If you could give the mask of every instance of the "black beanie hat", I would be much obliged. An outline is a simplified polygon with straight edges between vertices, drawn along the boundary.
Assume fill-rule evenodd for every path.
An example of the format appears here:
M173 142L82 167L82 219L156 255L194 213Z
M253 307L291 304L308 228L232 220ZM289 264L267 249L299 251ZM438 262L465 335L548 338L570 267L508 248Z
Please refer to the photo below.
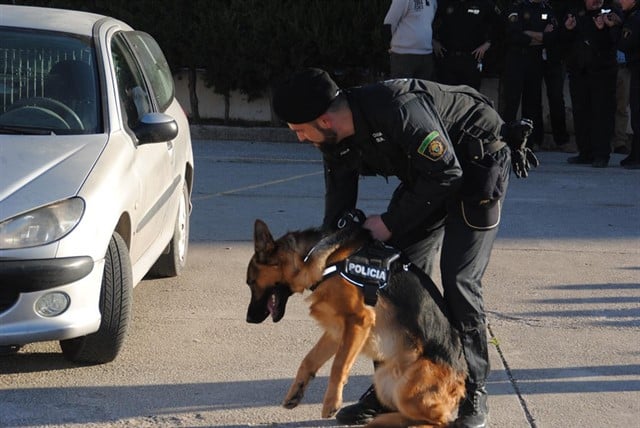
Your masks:
M287 123L300 124L313 121L326 112L332 101L337 97L339 90L338 86L324 70L313 68L309 68L294 74L274 90L273 97L273 109L277 116Z

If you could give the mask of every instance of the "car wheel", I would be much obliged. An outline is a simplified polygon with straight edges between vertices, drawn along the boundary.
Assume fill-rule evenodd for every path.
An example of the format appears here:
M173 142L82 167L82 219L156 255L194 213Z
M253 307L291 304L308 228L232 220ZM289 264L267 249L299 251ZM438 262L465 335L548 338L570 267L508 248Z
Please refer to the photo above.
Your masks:
M118 233L114 233L110 241L106 255L99 304L101 315L101 323L98 331L87 336L59 341L62 351L66 359L74 362L89 363L106 363L114 360L119 352L124 341L130 315L133 284L131 266L127 247L125 242Z
M189 238L190 196L188 187L185 182L183 186L182 197L179 204L178 211L174 227L174 234L168 246L168 251L161 255L150 270L151 275L157 277L174 277L179 275L186 264L188 248Z

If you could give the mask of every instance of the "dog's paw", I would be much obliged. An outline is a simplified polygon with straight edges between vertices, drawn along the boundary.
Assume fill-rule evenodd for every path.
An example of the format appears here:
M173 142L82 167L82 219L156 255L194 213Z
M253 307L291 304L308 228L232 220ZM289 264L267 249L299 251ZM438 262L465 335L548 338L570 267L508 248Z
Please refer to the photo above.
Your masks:
M304 383L294 383L291 387L288 393L283 401L282 405L284 408L291 409L295 408L301 401L304 395L304 389L305 391Z
M300 400L284 400L282 404L283 407L287 409L292 409L296 407L297 407L300 402Z
M333 418L340 408L342 403L340 402L331 402L329 403L325 402L324 404L323 402L322 414L322 418Z

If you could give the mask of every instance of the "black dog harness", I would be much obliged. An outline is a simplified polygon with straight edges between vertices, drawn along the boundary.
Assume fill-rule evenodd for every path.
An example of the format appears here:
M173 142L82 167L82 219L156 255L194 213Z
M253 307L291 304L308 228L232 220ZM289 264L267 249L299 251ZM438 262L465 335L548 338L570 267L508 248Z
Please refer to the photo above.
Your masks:
M378 291L386 287L393 272L400 269L407 270L409 266L396 262L400 257L400 251L394 248L388 246L380 242L369 245L366 245L342 261L327 266L320 281L310 287L311 292L321 283L331 276L338 274L352 284L360 288L364 294L366 304L372 306L376 305Z

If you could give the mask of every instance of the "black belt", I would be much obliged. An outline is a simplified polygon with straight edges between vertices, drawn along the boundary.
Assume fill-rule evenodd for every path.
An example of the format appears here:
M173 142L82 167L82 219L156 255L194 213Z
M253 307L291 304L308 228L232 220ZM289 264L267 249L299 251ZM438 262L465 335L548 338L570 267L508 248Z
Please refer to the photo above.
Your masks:
M472 51L447 51L447 53L445 54L452 56L469 56L473 55Z
M504 148L507 144L503 141L499 139L492 142L484 144L483 147L484 152L488 154L493 154Z
M519 54L541 53L544 48L544 46L538 45L534 46L525 47L517 48L512 48L508 51Z

